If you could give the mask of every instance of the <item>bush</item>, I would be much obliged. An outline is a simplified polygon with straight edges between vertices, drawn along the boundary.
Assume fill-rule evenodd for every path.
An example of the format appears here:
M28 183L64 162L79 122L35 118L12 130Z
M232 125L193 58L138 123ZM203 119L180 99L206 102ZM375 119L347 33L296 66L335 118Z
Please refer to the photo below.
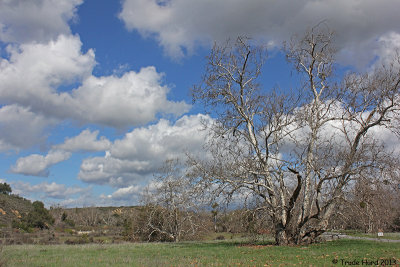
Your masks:
M29 226L27 222L23 220L19 221L17 220L13 220L12 223L12 227L18 229L22 230L29 233L32 233L33 231L32 227L30 225Z
M47 229L52 225L53 225L55 220L54 219L50 214L48 210L44 207L44 204L40 201L36 201L32 203L33 209L33 211L32 211L27 214L23 214L20 220L14 220L12 223L12 227L15 228L21 229L25 231L30 232L32 227L33 228Z
M5 183L0 183L0 193L9 195L12 191L11 186L9 184Z
M44 204L40 201L36 201L32 204L35 210L29 214L28 219L29 224L33 227L38 227L36 228L44 229L44 228L48 229L50 225L54 224L54 218L52 217L47 209L45 209Z

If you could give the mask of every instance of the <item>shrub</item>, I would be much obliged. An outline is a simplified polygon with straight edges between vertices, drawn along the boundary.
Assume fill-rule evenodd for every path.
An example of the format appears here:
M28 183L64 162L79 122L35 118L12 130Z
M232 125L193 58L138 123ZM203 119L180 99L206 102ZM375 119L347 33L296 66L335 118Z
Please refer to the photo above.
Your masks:
M33 232L33 229L32 228L26 221L22 220L21 221L17 220L13 220L12 223L12 227L18 229L20 229L26 232L31 233Z
M21 229L27 232L30 232L32 227L33 228L48 229L50 225L53 225L55 220L54 219L50 214L48 210L44 207L44 204L40 201L36 201L32 203L33 209L34 210L26 214L23 214L20 220L14 220L12 223L12 227L15 228Z
M0 183L0 193L9 195L12 191L11 186L9 184L5 183Z

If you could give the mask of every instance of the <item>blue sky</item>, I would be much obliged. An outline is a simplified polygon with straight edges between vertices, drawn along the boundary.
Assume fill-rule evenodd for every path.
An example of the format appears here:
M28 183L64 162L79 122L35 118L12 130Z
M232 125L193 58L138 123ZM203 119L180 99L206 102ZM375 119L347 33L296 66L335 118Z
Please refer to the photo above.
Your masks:
M39 199L50 205L59 204L66 207L101 205L132 205L137 203L137 196L149 182L153 174L168 157L183 157L185 152L202 153L204 134L200 129L202 120L211 120L201 106L192 105L189 87L200 82L205 63L205 56L209 53L212 43L241 35L248 35L267 45L270 52L262 80L265 90L277 85L285 89L296 86L296 81L280 50L282 42L323 20L336 32L337 59L343 69L348 67L364 71L391 58L395 50L400 48L400 19L397 13L400 8L399 0L358 0L322 1L304 0L294 1L254 0L250 1L232 0L205 1L191 0L133 0L117 1L95 0L0 0L0 181L10 183L15 193L33 200Z

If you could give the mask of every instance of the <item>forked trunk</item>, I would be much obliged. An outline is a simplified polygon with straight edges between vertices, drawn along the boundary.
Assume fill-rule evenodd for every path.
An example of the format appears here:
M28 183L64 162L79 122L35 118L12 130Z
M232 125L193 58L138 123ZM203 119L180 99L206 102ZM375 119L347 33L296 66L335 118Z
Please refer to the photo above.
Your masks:
M280 222L275 225L275 241L276 245L282 246L292 244L294 244L292 240L291 236L285 228L281 222Z
M293 228L289 229L284 227L280 222L279 224L275 225L275 241L276 245L280 246L293 245L303 245L308 244L315 243L320 235L325 232L325 228L316 227L311 230L307 231L301 231L297 228L293 229Z

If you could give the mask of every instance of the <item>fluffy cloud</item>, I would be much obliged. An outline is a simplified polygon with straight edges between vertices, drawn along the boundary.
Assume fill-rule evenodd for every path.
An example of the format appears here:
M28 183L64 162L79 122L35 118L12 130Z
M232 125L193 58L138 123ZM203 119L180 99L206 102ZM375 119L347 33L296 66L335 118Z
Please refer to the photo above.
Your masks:
M104 157L96 157L87 159L82 162L79 177L83 181L90 183L107 184L117 187L127 187L152 177L151 175L158 170L166 159L171 158L183 158L185 152L194 153L203 153L203 146L206 139L206 132L201 130L203 127L203 122L212 120L207 116L199 114L200 115L184 116L173 124L168 121L162 119L156 124L147 127L137 128L126 134L124 138L116 140Z
M138 72L130 71L120 77L116 76L96 77L91 75L95 63L94 52L90 50L84 54L80 50L82 45L78 36L68 36L60 35L57 40L44 44L31 43L22 45L18 47L9 47L10 60L2 59L0 63L0 99L1 103L11 102L28 108L33 112L49 117L60 119L72 119L84 123L94 123L117 127L137 125L142 125L154 120L158 113L180 115L188 110L191 106L183 102L175 102L167 100L168 87L161 85L163 75L157 72L154 67L143 68ZM75 82L81 82L81 86L71 91L63 92L56 91L60 85L67 85Z
M91 132L88 128L87 130L82 131L79 135L71 138L67 138L63 144L57 145L53 148L72 152L83 151L89 151L93 152L98 151L103 151L107 150L110 146L111 142L104 137L101 137L98 141L97 137L100 131L95 131Z
M18 42L18 43L34 41L44 41L46 42L62 33L66 34L70 33L68 22L75 17L76 9L84 0L0 0L0 41L7 42Z
M70 158L71 153L59 150L52 150L45 156L37 154L33 154L26 157L22 157L18 159L15 165L10 168L13 173L17 173L25 175L42 176L47 177L49 174L48 168L55 164L66 160Z
M203 128L202 121L210 122L210 117L198 113L198 115L184 116L178 120L172 126L169 121L162 119L156 124L141 128L138 128L126 134L124 138L120 140L116 140L110 150L112 157L119 159L131 159L140 158L144 160L150 160L158 158L173 158L178 157L186 150L199 152L204 144L205 136L205 131L200 131Z
M140 198L141 194L144 190L144 186L136 185L131 185L131 186L120 188L111 194L107 195L101 195L99 199L100 202L106 204L106 205L119 206L131 206L133 202L134 203L138 203L141 201Z
M92 76L85 80L82 86L72 92L72 98L77 105L77 114L72 115L77 119L84 120L90 122L119 127L131 125L142 125L147 123L156 119L156 114L160 113L171 114L178 116L188 111L190 106L183 101L179 102L175 102L167 100L168 87L160 85L162 76L163 75L158 73L154 67L146 67L137 72L127 72L121 77L111 76L99 78Z
M117 190L111 195L108 196L108 198L115 200L127 200L131 199L135 196L136 196L142 192L143 188L139 186L128 186L130 187L121 188Z
M272 45L280 45L282 41L287 40L294 34L301 34L309 27L325 19L331 28L337 33L337 45L342 51L341 59L346 63L365 65L377 55L373 53L377 47L379 38L389 32L399 32L400 18L397 11L400 7L400 2L396 0L384 0L380 1L370 0L361 1L357 0L324 1L304 0L295 1L287 0L276 1L268 0L243 1L239 0L204 1L188 0L171 0L167 1L147 0L125 0L120 16L129 30L136 30L144 36L154 36L169 55L178 58L183 56L185 50L191 51L196 44L217 40L221 40L243 34L262 39ZM348 55L352 56L352 62L346 62Z
M27 108L16 105L8 105L0 108L0 151L25 149L35 145L42 144L45 142L45 136L43 131L46 127L55 123L55 120L50 120L41 115L38 115L32 112Z
M11 169L12 172L27 175L48 177L49 173L49 167L66 160L72 156L71 152L94 152L107 150L112 143L104 137L97 139L99 131L95 131L91 132L88 128L77 136L70 138L66 138L63 144L55 145L46 156L34 154L24 157L18 159L16 163Z
M76 186L68 187L63 184L58 184L54 182L50 183L44 182L36 185L32 185L28 183L22 182L12 182L13 187L13 191L17 194L34 194L38 193L41 194L41 197L44 198L65 199L73 195L82 194L89 192L92 188L84 188Z
M31 111L61 118L65 117L71 105L71 96L67 93L58 93L56 89L61 85L76 82L81 80L85 77L89 76L95 64L94 54L91 49L85 54L81 53L80 49L82 45L78 36L70 36L60 35L55 41L51 41L45 44L33 43L25 44L18 46L9 46L7 49L10 54L9 60L3 58L0 62L0 100L3 104L8 102L17 103L22 106L30 107Z
M377 63L385 64L389 64L392 62L393 58L396 58L396 56L400 55L400 32L390 32L380 37L378 41L379 42L379 46L376 50L376 54L379 55L379 59L378 59ZM397 62L397 64L400 64L400 62Z

